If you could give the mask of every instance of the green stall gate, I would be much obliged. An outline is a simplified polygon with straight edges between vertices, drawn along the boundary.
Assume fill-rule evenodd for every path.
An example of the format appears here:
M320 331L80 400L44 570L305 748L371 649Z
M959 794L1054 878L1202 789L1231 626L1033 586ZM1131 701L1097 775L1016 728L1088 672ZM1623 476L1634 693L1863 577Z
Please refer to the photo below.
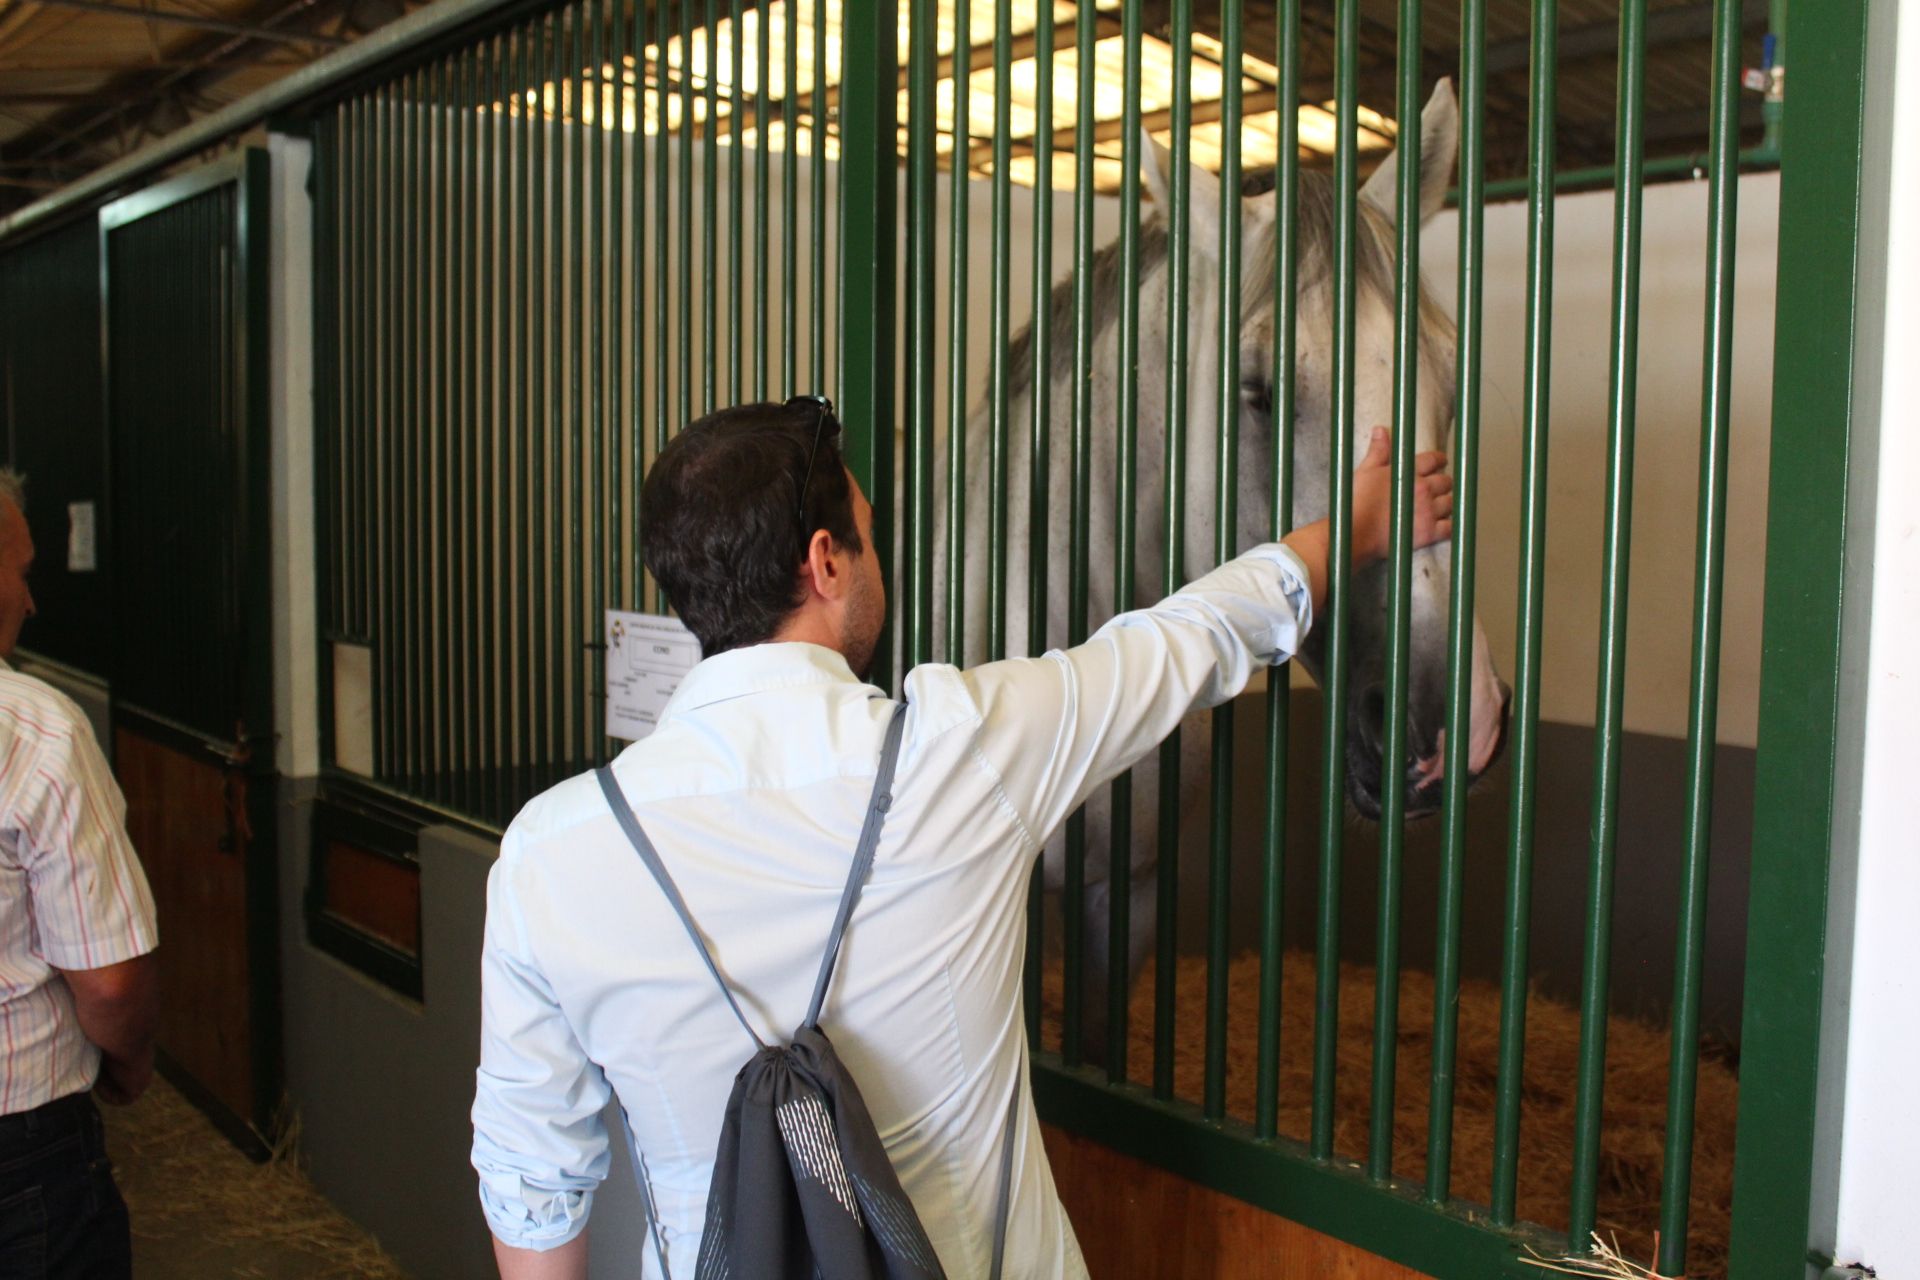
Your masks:
M876 543L894 587L879 684L916 662L1039 652L1241 549L1247 528L1283 533L1312 493L1330 516L1337 570L1318 629L1322 696L1308 724L1281 679L1185 731L1138 777L1075 818L1051 890L1035 876L1028 985L1035 1088L1046 1119L1069 1130L1400 1263L1443 1277L1533 1276L1532 1256L1587 1255L1601 1204L1622 756L1644 182L1696 168L1709 179L1684 817L1654 1267L1686 1271L1698 1072L1726 523L1737 179L1744 163L1782 171L1764 633L1728 1275L1801 1277L1808 1255L1817 1042L1831 833L1866 0L1785 0L1773 30L1792 33L1793 108L1740 151L1741 35L1756 5L1603 6L1618 23L1615 165L1557 174L1557 70L1563 5L1534 2L1525 61L1527 231L1518 583L1475 581L1487 180L1489 0L1444 5L1459 20L1458 65L1422 66L1421 0L1050 4L1030 0L457 0L420 14L413 35L366 42L223 114L228 136L263 121L313 139L314 358L323 706L328 790L413 815L497 830L538 789L609 757L596 702L603 686L602 610L662 608L636 545L640 482L679 425L720 404L824 389L849 425L850 461L876 507ZM1413 667L1412 430L1425 370L1450 387L1447 445L1458 482L1457 532L1446 549L1445 781L1439 823L1422 1175L1397 1148L1408 794L1382 792L1364 1116L1347 1139L1338 1122L1348 756L1360 585L1346 568L1368 260L1387 263L1391 418L1396 429L1384 675L1379 690L1381 758L1406 758ZM1602 566L1591 786L1551 795L1539 771L1556 193L1610 183L1614 205ZM1455 1148L1475 593L1515 591L1491 1156L1466 1195ZM1546 1225L1525 1221L1520 1194L1536 818L1543 804L1588 806L1571 1155ZM41 234L40 223L141 177L142 161L0 229L5 456L49 472L61 425L24 299L48 273L72 275L94 232ZM1449 367L1436 369L1419 287L1421 148L1402 146L1395 160L1394 218L1362 206L1362 165L1420 111L1429 76L1453 76L1459 92L1459 283ZM1712 141L1708 153L1648 160L1647 32L1708 16ZM1311 946L1304 1097L1282 1097L1284 952ZM1259 916L1251 1065L1235 1052L1229 917ZM1150 1053L1129 1055L1136 899L1156 918L1140 981L1152 988ZM1363 33L1397 34L1390 119L1362 105ZM1333 432L1303 468L1292 445L1308 386L1298 374L1310 349L1331 371L1315 393ZM1186 865L1204 883L1204 946L1181 954L1176 908ZM1311 929L1288 931L1289 867L1310 878ZM1304 780L1312 840L1289 839L1289 778ZM1303 123L1322 132L1331 175L1302 162ZM1233 68L1203 93L1167 68ZM1144 309L1137 282L1160 268L1164 315ZM1325 278L1303 277L1303 246L1324 234ZM1027 394L1040 371L1064 370L1067 397ZM1273 227L1273 253L1243 235L1248 208ZM1152 884L1129 883L1136 850L1158 853ZM1253 1106L1230 1103L1229 1080L1251 1069ZM1204 971L1203 997L1177 999L1178 973ZM1259 892L1240 902L1233 887L1250 858ZM57 656L90 667L76 634Z

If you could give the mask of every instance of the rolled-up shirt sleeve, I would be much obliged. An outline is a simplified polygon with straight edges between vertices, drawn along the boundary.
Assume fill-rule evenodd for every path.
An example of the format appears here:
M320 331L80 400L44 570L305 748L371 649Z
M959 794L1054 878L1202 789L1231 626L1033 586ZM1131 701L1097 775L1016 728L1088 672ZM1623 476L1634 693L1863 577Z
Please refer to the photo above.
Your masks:
M1037 839L1043 839L1098 787L1136 763L1171 733L1191 710L1222 704L1243 690L1256 670L1291 659L1312 625L1309 572L1294 552L1275 542L1252 549L1149 608L1117 615L1083 644L1035 658L985 664L964 674L981 711L980 749Z
M472 1155L483 1211L492 1233L506 1245L543 1251L567 1243L585 1230L593 1195L609 1169L609 1141L601 1113L611 1093L603 1073L585 1054L530 950L515 881L526 869L516 856L517 840L510 830L489 879L487 919L482 964L482 1044L473 1112L474 1140Z

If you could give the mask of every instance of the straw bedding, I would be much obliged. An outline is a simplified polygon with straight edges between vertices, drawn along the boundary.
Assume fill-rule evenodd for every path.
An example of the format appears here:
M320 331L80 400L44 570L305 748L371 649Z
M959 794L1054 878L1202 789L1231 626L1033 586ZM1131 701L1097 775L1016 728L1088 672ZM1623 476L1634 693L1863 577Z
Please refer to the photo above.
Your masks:
M308 1280L405 1280L405 1273L368 1235L327 1202L298 1168L297 1131L286 1134L269 1162L255 1165L233 1147L173 1088L159 1080L135 1106L108 1110L109 1148L130 1213L136 1260L141 1274L214 1274Z
M1665 1127L1669 1040L1666 1029L1617 1015L1609 1023L1598 1211L1600 1235L1616 1237L1622 1254L1650 1262L1657 1228ZM1519 1155L1519 1216L1560 1231L1566 1228L1579 1031L1578 1010L1534 992L1529 996ZM1460 989L1451 1190L1455 1198L1484 1205L1490 1197L1499 1017L1499 990L1488 982L1465 982ZM1737 1080L1726 1054L1703 1052L1699 1077L1690 1219L1689 1277L1724 1277L1732 1186ZM1393 1173L1401 1179L1424 1181L1432 1038L1433 982L1430 974L1407 971L1400 978ZM1375 979L1371 966L1342 965L1334 1142L1340 1154L1361 1158L1367 1149ZM1292 951L1284 956L1281 1007L1280 1129L1287 1136L1305 1138L1309 1123L1314 982L1313 956ZM1256 952L1234 956L1229 984L1227 1103L1230 1115L1250 1121L1254 1111L1260 964ZM1206 968L1203 958L1181 957L1176 995L1175 1087L1178 1097L1197 1101L1203 1094ZM1131 994L1128 1076L1143 1083L1151 1081L1154 985L1150 965ZM1042 1045L1058 1049L1062 983L1056 958L1044 977Z

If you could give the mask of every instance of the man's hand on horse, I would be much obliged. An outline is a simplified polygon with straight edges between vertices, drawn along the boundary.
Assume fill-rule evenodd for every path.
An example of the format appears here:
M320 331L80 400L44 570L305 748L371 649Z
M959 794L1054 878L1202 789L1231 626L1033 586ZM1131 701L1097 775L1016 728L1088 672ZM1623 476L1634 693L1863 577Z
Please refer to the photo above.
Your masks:
M1365 457L1360 461L1353 476L1353 562L1358 569L1386 557L1390 549L1391 512L1393 499L1391 433L1386 427L1374 427ZM1418 549L1452 536L1453 481L1446 469L1449 460L1443 452L1433 451L1415 455L1413 472L1413 548Z

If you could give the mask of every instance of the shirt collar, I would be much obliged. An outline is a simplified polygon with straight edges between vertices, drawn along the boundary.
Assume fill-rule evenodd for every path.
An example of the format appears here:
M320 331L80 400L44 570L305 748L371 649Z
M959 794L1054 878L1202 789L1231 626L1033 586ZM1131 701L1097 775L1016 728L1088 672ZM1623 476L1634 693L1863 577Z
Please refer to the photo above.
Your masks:
M881 691L857 679L841 652L804 642L773 642L724 652L699 662L682 680L661 714L662 721L718 702L762 692L815 685L849 685L871 689L874 696L885 696Z

